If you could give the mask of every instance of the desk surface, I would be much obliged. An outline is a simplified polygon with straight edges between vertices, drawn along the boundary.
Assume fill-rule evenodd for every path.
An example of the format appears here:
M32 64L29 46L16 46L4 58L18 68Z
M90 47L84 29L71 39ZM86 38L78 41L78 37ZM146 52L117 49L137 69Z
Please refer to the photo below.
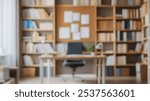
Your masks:
M58 60L69 59L80 59L78 58L83 59L106 59L106 56L94 55L56 55L58 56L52 55L41 55L40 58L43 59L54 59Z

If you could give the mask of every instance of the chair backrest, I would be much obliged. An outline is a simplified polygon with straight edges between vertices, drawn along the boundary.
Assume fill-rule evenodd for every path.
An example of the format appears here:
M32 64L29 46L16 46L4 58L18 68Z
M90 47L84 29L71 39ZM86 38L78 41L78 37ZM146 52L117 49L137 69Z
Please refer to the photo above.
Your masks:
M67 54L82 54L83 48L83 43L79 42L75 42L71 43L68 43L68 49Z

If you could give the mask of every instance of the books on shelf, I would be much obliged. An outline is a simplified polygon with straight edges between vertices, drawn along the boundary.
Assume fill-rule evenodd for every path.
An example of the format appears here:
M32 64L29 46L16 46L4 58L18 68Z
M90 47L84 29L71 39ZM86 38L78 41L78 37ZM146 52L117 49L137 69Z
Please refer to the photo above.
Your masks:
M24 65L28 66L33 65L34 65L34 62L32 57L28 55L24 55L23 57L23 61Z
M39 22L38 25L39 25L39 29L48 30L53 30L53 23L51 22Z
M127 61L126 56L117 56L117 65L126 65L127 63Z
M99 33L98 36L98 40L101 42L110 42L115 41L115 37L113 33Z
M121 14L120 12L116 14L116 17L119 18L140 18L141 14L140 16L140 10L138 9L122 9L121 13L122 12Z
M102 1L100 0L73 0L73 6L84 6L95 5L102 4L98 2Z
M106 60L106 65L115 65L115 56L113 55L109 56L108 56Z
M21 0L22 6L42 6L40 5L49 6L54 6L55 2L55 0Z
M127 44L117 44L117 53L127 53Z
M56 46L56 51L59 53L63 54L67 54L67 52L68 48L67 50L68 45L65 43L58 43Z
M141 30L141 22L139 21L128 20L125 20L121 21L117 21L116 26L117 26L117 30L127 30L125 29L130 30Z
M123 5L127 6L125 5L132 6L139 6L140 5L142 1L140 0L117 0L117 5Z
M142 44L141 43L137 43L135 48L135 52L141 52L142 50Z
M125 32L117 31L117 41L125 41L123 42L130 41L141 41L142 39L142 33L140 32Z
M38 27L35 21L29 20L23 20L22 23L22 28L25 29L37 29Z
M30 9L23 9L23 13L21 14L23 14L23 18L30 18L33 19L31 18L35 19L39 19L43 18L47 19L45 18L50 18L50 16L47 11L43 9L38 9L32 8Z
M31 42L29 42L28 44L27 42L25 49L26 47L25 52L26 53L41 53L41 54L45 53L49 53L53 52L53 48L52 48L51 44L45 44L47 43L41 44L35 44Z

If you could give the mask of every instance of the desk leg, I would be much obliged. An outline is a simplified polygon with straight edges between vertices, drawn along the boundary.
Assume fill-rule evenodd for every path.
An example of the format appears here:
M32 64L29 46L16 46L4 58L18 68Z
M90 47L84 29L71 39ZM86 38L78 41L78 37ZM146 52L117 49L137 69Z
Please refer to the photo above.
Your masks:
M99 59L99 63L98 72L98 84L102 83L101 82L101 59Z
M102 59L102 84L105 84L105 59Z
M41 58L40 60L40 70L39 68L40 72L40 79L42 85L43 83L43 70L44 66L43 68L43 62Z
M47 83L51 82L50 81L51 73L51 62L49 58L47 61Z

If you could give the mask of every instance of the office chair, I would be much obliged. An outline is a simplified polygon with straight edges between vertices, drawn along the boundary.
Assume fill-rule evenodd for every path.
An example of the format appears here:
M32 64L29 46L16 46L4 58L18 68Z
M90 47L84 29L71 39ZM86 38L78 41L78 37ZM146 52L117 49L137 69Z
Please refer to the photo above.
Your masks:
M67 55L73 55L82 54L83 48L83 43L75 42L73 43L68 43L68 48ZM65 60L63 65L67 67L73 68L72 69L72 73L74 79L76 68L86 65L85 64L83 60L82 60Z

